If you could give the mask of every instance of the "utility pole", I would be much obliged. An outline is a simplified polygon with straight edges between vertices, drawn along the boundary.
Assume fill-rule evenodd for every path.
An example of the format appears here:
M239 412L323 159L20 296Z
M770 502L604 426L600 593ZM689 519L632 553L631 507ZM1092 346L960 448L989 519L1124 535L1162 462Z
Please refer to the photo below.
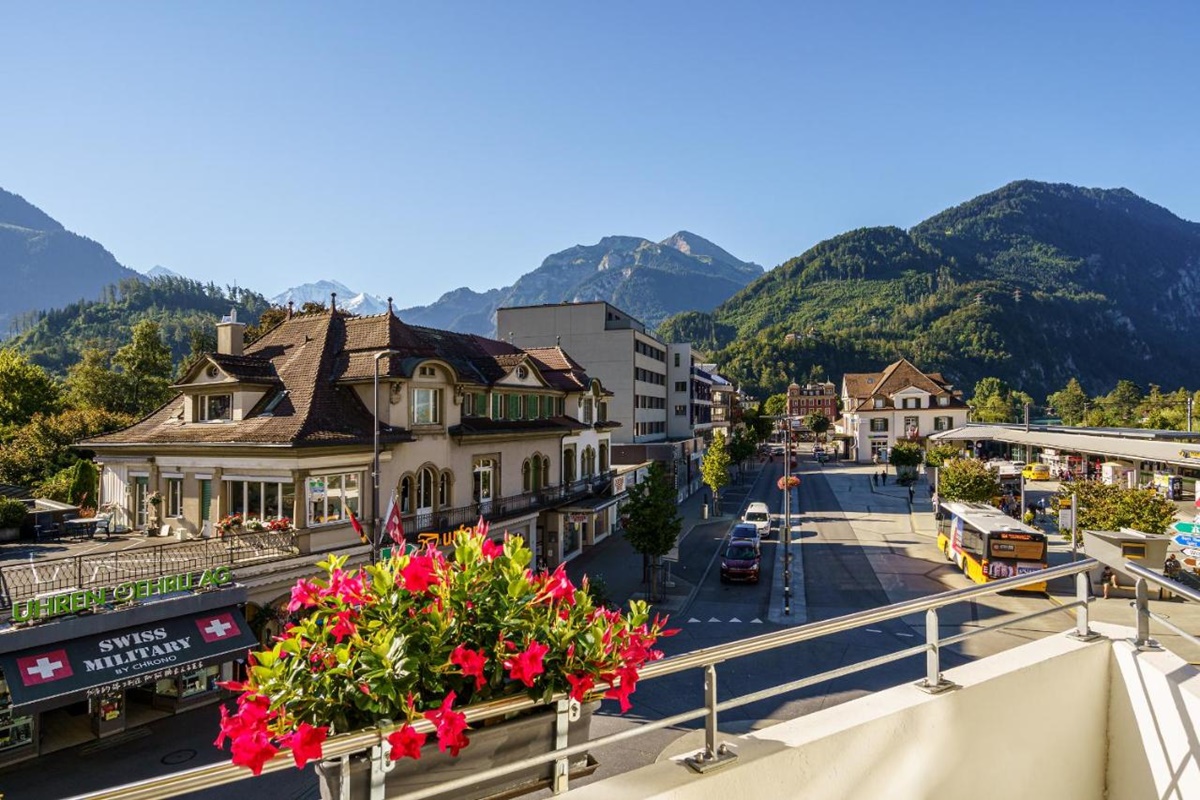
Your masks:
M784 615L790 615L791 607L791 577L790 573L791 559L791 488L790 484L791 468L791 438L790 421L785 416L784 423L785 428L784 495L784 528L782 537L784 544Z
M1030 416L1031 404L1028 402L1024 404L1024 420L1025 432L1029 432L1030 428Z
M1187 407L1187 432L1193 432L1193 396L1189 394L1186 401Z

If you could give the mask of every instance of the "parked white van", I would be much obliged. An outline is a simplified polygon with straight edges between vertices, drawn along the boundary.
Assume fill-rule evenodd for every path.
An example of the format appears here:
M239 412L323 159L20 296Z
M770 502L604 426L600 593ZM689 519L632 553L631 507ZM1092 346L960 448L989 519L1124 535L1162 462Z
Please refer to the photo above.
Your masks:
M754 524L761 538L767 538L770 533L770 525L771 519L768 507L765 502L752 502L748 506L741 522Z

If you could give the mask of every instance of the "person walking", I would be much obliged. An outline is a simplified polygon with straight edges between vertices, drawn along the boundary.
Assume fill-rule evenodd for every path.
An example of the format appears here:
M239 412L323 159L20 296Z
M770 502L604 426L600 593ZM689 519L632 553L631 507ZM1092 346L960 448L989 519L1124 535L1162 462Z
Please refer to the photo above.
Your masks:
M886 468L880 471L882 485L886 485L887 476Z
M914 495L915 491L913 485L910 484L908 487L908 498L911 507L914 499Z
M873 485L878 486L879 482L879 472L873 472L872 477Z

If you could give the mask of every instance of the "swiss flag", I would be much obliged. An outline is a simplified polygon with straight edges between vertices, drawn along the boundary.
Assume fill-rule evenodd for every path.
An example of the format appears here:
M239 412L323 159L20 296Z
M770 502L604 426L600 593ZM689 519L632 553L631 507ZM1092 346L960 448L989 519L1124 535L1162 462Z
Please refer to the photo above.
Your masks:
M66 651L61 649L16 659L17 668L25 686L29 686L46 683L73 676L73 672Z
M208 617L202 617L196 620L196 624L204 641L209 643L229 638L239 633L238 627L231 614L226 613Z
M405 535L400 510L397 501L395 491L393 491L386 512L384 526L384 530L396 544L401 545L405 544Z

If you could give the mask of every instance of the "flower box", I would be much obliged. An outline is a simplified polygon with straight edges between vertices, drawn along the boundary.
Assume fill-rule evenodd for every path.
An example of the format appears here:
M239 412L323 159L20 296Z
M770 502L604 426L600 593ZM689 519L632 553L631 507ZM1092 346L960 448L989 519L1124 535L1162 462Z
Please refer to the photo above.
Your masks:
M531 714L479 729L471 733L471 744L456 757L440 752L433 746L426 746L419 760L407 759L397 761L385 779L385 798L416 791L551 751L556 742L556 715L552 708L543 708ZM510 797L534 791L552 785L555 764L551 762L495 778L466 788L432 795L430 800L479 800L499 795ZM370 760L367 753L349 758L349 800L370 800ZM342 763L337 758L318 762L316 768L322 800L339 800L342 780ZM599 705L598 701L581 705L579 718L568 726L568 747L584 743L589 740L592 715ZM593 772L597 764L586 752L572 757L569 766L569 777L582 777Z

